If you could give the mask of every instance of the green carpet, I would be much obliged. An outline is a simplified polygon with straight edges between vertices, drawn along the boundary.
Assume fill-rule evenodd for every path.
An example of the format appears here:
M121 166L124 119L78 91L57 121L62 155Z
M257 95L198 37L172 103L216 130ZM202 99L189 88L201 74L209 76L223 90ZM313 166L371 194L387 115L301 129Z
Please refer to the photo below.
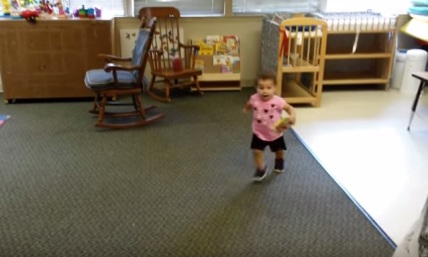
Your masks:
M254 168L249 145L251 137L251 115L241 111L252 91L207 93L203 96L176 96L170 104L156 103L158 110L168 114L164 120L143 128L115 131L95 129L96 117L88 113L93 103L76 101L30 102L0 105L0 113L8 113L13 117L0 131L0 257L32 256L48 257L68 256L72 257L165 256L201 257L210 256L269 256L383 257L392 256L393 248L352 201L325 171L290 129L285 136L288 147L284 174L270 174L263 183L253 184L252 179ZM267 161L273 162L273 156L268 154ZM145 96L145 102L153 102Z

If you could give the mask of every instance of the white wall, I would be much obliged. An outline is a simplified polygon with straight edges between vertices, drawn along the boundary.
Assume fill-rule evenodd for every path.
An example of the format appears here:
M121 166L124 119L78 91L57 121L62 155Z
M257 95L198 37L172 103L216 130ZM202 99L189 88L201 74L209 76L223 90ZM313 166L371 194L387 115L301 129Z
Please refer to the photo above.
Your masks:
M332 12L353 12L366 11L370 9L376 12L388 13L399 14L403 14L407 13L407 9L410 4L410 0L356 0L358 1L352 0L326 0L325 7L325 11Z

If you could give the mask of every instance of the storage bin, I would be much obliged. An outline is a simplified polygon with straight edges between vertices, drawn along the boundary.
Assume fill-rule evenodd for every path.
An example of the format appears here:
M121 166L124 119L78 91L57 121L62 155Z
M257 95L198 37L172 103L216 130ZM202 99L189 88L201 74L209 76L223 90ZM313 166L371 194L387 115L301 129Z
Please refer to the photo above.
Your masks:
M405 64L407 54L407 50L401 49L396 52L392 78L391 84L391 88L398 89L400 89L402 83Z
M412 94L416 94L420 81L412 76L412 73L420 71L426 71L426 65L428 57L428 53L424 50L418 49L412 49L407 51L406 58L400 92Z

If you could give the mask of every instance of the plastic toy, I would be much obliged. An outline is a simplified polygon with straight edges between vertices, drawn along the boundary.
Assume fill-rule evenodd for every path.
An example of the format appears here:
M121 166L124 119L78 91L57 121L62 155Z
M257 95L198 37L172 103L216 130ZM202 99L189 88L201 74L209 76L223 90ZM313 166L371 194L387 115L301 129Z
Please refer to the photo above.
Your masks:
M280 119L276 122L275 123L273 127L274 130L280 130L285 128L290 125L289 120L288 114L284 111L283 112L282 110Z
M2 0L3 12L3 13L5 16L9 16L11 14L10 10L11 6L11 2L8 0Z
M37 11L33 10L25 10L21 12L21 17L32 23L35 23L36 21L36 17L38 17L39 16Z
M289 125L289 118L287 117L282 117L274 124L274 128L277 130L288 125Z

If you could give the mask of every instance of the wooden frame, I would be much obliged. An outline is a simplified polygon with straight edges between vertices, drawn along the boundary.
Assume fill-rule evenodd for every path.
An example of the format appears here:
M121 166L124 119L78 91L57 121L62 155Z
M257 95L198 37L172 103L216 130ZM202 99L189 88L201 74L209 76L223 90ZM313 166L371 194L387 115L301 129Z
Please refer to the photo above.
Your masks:
M327 23L323 20L305 17L294 17L282 21L279 28L279 42L277 72L277 81L278 87L277 94L284 97L287 102L292 104L297 103L306 103L319 107L321 103L321 98L323 83L324 64L326 48L327 34ZM302 76L305 73L310 75L309 84L304 82ZM294 78L291 78L290 74L294 74Z

